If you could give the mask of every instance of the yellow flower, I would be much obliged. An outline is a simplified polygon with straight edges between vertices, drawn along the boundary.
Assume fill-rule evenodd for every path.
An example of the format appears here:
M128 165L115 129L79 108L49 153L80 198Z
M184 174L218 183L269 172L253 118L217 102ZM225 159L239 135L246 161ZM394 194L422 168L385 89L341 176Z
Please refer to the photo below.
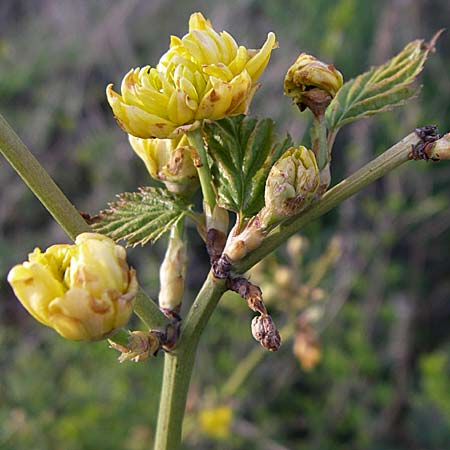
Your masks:
M164 138L173 137L192 127L197 120L206 118L215 120L228 116L245 113L257 86L256 82L268 63L272 49L277 45L274 33L269 33L266 41L260 50L251 50L237 44L231 35L224 31L218 33L212 28L212 24L200 13L193 13L189 21L189 33L182 38L172 36L169 50L163 55L155 68L147 66L130 70L123 79L121 86L121 95L115 92L109 83L106 91L108 100L119 125L128 133L141 138Z
M189 144L186 134L173 139L142 139L129 135L129 141L133 149L136 153L144 162L151 177L161 181L165 184L169 191L178 194L190 194L198 187L198 173L191 156L192 148Z
M327 64L310 55L305 53L301 53L295 62L289 69L285 77L284 84L284 91L285 95L294 98L295 103L298 104L302 111L307 107L312 100L318 100L314 98L314 89L318 89L327 94L328 102L334 97L343 84L343 78L341 73L331 64Z
M124 325L128 320L132 312L132 304L138 290L138 284L134 269L128 267L124 248L115 244L112 240L105 236L93 233L83 233L76 238L75 245L52 245L43 254L38 247L29 256L29 260L12 268L8 275L8 280L21 303L36 320L54 329L65 338L73 340L94 340L102 338Z
M232 418L233 413L231 408L227 406L214 407L216 408L205 409L200 412L199 419L201 430L209 436L218 439L224 439L229 437Z

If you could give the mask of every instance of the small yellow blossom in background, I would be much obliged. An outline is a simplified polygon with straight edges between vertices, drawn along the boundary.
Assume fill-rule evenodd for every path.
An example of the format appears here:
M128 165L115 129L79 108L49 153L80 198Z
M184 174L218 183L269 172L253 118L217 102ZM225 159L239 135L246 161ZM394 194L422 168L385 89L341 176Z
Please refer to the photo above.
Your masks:
M202 410L199 415L199 419L201 431L212 438L221 439L229 438L233 412L231 408L227 406L218 406L220 407L211 408Z
M37 320L47 326L53 328L62 336L71 340L95 340L105 337L128 322L132 311L133 301L139 289L135 272L126 262L126 253L124 248L115 244L110 238L96 233L83 233L76 237L75 245L53 245L43 253L38 247L29 256L29 260L12 268L8 275L8 281L12 287L16 296L31 315Z
M298 331L294 339L293 352L302 368L306 371L310 371L314 369L320 361L322 356L322 353L316 336L312 329L309 328L305 330Z
M129 141L134 151L144 162L151 177L164 183L170 192L178 194L190 194L198 187L198 173L191 156L193 149L189 144L186 134L173 139L142 139L129 135Z
M189 21L189 33L182 38L172 36L169 50L163 55L155 68L148 66L132 69L124 77L121 86L121 95L115 92L112 83L108 85L106 91L109 103L120 126L131 135L142 138L166 138L173 137L189 129L197 120L206 119L218 120L226 116L238 115L246 112L257 86L256 82L268 63L272 50L277 45L274 33L269 33L266 41L260 50L251 50L237 44L231 35L224 31L217 33L213 28L211 22L200 13L193 13Z

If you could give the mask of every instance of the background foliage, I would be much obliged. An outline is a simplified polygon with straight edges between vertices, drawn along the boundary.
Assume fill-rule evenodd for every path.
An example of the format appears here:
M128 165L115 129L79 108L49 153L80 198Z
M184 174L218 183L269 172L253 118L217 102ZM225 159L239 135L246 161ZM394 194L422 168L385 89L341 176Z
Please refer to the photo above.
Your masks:
M319 331L323 359L312 372L302 371L287 342L277 354L267 355L234 397L232 433L225 441L203 434L198 426L198 412L215 401L221 386L236 366L257 345L249 335L250 312L236 298L227 297L213 318L200 349L188 406L186 449L323 449L444 450L450 441L450 360L449 353L450 283L449 254L450 243L449 164L410 163L354 197L305 231L310 244L304 267L314 262L332 236L339 236L343 250L338 264L325 273L321 286L326 292L325 305L333 320ZM129 148L125 134L115 125L103 92L108 81L118 83L129 67L155 62L167 46L170 34L184 35L190 12L200 9L220 29L226 29L249 47L261 45L268 30L276 31L280 45L261 80L263 84L252 103L252 113L273 117L280 135L288 131L296 141L302 138L310 117L300 114L281 93L284 73L300 51L308 51L336 65L347 79L386 60L414 38L430 38L438 28L449 26L450 4L443 0L401 0L368 2L362 0L208 1L130 0L116 1L3 0L0 5L0 110L79 209L94 214L117 194L150 184L145 168ZM4 160L0 162L0 323L0 449L144 449L154 430L161 370L160 358L137 365L117 365L116 355L102 343L84 345L67 342L33 322L15 300L5 280L7 271L37 245L41 247L68 240ZM450 131L450 47L448 33L442 37L422 77L423 93L405 108L353 124L339 134L333 157L333 180L340 179L420 125L436 123L442 131ZM130 253L134 265L139 267L140 281L155 298L158 290L157 272L164 248L162 243ZM207 259L202 244L191 229L189 289L191 298L207 270ZM278 303L279 323L287 319Z

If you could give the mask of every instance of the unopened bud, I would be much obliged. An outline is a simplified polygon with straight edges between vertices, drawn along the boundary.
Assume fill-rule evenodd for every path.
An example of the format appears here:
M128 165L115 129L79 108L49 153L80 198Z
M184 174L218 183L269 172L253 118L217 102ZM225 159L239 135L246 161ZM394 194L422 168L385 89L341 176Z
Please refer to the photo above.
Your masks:
M140 331L131 332L126 346L117 343L110 339L108 340L110 347L122 353L121 354L118 359L120 363L125 361L140 362L147 359L152 356L155 356L161 346L161 342L158 333L151 331L148 332Z
M305 53L301 53L293 65L289 68L284 81L284 94L292 98L302 111L308 107L316 114L323 113L325 109L341 87L343 83L343 78L341 73L331 64L326 64L314 57Z
M277 351L281 344L281 338L277 329L270 315L265 314L258 316L254 317L251 324L252 335L262 346L270 351Z
M260 219L263 227L275 225L288 218L298 214L308 206L313 199L319 185L320 181L319 173L314 153L302 146L296 148L292 147L286 151L271 169L266 182L265 193L265 207L259 212Z
M187 196L194 192L198 186L198 174L191 157L192 149L185 134L180 137L172 139L142 139L129 135L129 141L133 149L136 153L144 162L151 177L164 183L169 191L176 194Z
M235 234L234 228L229 234L228 239L225 247L224 252L229 262L233 263L240 260L251 251L259 247L264 239L265 233L260 222L259 216L255 216L247 223L245 227L239 234Z
M184 240L179 236L175 226L171 231L167 250L162 264L160 268L160 281L159 304L161 310L167 314L173 311L178 313L184 292L186 267L187 259L186 244Z

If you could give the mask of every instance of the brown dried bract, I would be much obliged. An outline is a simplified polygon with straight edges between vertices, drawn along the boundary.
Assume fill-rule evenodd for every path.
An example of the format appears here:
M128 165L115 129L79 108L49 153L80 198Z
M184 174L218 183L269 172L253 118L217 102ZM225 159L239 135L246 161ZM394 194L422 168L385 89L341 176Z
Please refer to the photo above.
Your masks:
M437 128L435 125L429 125L422 127L414 129L416 134L422 141L412 146L411 150L410 159L419 160L423 160L427 161L431 159L433 161L439 160L436 158L431 156L435 141L441 138Z

